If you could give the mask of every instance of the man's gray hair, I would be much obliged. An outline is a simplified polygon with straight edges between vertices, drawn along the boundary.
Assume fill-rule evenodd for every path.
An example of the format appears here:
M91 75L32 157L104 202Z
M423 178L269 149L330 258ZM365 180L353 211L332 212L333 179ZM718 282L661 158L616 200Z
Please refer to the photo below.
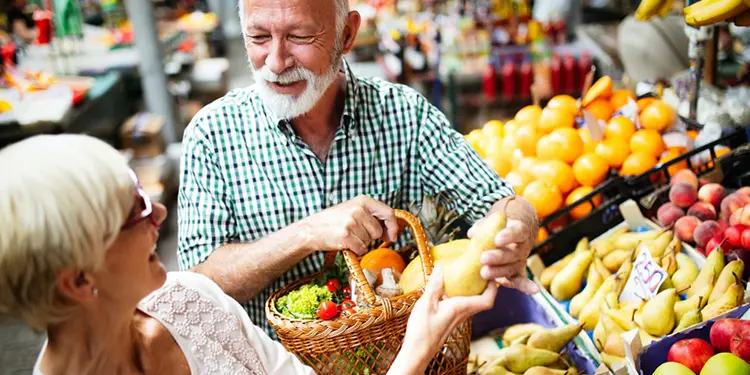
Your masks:
M349 0L333 0L336 5L336 32L338 37L337 40L340 40L346 21L348 15L350 11ZM238 3L239 18L241 23L243 36L245 36L245 19L244 2L248 0L239 0Z

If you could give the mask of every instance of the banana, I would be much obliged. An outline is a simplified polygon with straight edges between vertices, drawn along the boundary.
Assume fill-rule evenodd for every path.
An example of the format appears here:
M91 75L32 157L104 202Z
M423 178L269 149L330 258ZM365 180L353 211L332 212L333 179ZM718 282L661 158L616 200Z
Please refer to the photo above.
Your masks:
M655 15L659 13L663 6L664 0L643 0L640 4L635 13L635 19L641 21L647 21Z
M658 15L662 18L666 17L672 9L674 0L667 0L665 1L664 1L661 7L658 12Z
M703 0L684 9L686 23L692 26L696 27L712 25L716 23L721 22L741 14L749 8L745 1L747 0Z

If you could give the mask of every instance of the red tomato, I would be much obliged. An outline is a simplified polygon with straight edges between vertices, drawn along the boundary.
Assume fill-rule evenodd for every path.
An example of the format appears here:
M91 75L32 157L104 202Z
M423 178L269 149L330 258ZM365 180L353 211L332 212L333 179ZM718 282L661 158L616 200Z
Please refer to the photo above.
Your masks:
M341 288L341 284L338 280L332 279L326 283L326 286L331 293L335 293L336 292Z
M342 291L343 298L348 299L352 298L351 297L351 289L348 285L347 287L344 287Z
M353 308L349 308L347 309L342 311L342 316L350 316L354 314L356 314L356 310Z
M345 299L338 305L339 311L343 311L350 308L356 307L356 305L353 301L349 299Z
M330 301L323 301L319 307L317 313L318 317L323 320L330 320L334 318L338 315L338 306L334 302Z

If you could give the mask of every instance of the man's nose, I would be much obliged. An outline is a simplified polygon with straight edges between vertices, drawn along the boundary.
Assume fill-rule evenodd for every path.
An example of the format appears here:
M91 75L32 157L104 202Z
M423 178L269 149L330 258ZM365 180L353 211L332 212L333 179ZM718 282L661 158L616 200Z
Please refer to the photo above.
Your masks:
M275 38L271 43L270 51L266 58L265 63L269 70L275 74L280 74L293 65L293 59L286 49L285 42L284 40Z

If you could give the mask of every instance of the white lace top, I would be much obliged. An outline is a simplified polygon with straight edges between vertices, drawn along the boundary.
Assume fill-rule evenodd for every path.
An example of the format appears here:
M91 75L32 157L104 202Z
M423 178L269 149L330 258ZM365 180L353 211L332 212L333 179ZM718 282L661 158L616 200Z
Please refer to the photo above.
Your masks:
M293 355L285 350L282 345L272 340L259 328L252 324L247 314L235 300L228 296L211 280L201 275L188 272L173 272L168 274L166 284L142 300L137 309L157 320L169 331L186 357L192 374L201 375L222 375L226 374L249 375L310 375L315 374L312 369L304 365ZM40 355L34 370L34 375L43 375L39 369Z

